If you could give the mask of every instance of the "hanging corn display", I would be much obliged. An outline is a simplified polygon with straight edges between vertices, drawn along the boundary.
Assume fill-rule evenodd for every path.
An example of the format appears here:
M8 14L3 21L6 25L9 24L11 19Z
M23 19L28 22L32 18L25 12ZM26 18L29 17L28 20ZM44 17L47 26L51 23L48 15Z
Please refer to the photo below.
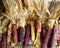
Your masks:
M60 18L60 1L56 0L50 0L52 1L48 0L47 1L45 0L0 0L0 6L1 4L0 9L0 48L56 48L56 45L58 45L59 47L60 43L60 20L59 22Z

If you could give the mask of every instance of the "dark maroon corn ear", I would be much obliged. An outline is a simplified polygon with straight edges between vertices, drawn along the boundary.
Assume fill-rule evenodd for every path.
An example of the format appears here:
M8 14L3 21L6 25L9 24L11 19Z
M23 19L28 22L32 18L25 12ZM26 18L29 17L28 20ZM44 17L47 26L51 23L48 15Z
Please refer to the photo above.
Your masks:
M40 47L44 48L47 48L48 41L51 33L52 32L52 28L48 28L44 36L43 43L42 41L42 46Z
M19 42L23 42L24 38L24 34L25 30L23 27L19 27L21 28L18 28L18 40Z
M7 46L7 33L4 33L2 36L2 48L6 48Z
M12 24L12 33L13 43L17 44L18 40L17 28L16 24Z
M25 29L25 36L24 40L24 44L26 47L29 43L30 36L31 28L30 24L27 24L26 28Z

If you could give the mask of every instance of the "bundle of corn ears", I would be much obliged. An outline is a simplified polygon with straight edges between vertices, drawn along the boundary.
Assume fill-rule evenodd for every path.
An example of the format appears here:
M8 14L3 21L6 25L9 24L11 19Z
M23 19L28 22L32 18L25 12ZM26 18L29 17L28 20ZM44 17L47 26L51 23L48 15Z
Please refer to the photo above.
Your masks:
M3 3L6 10L4 13L1 12L2 16L0 18L1 21L4 18L4 21L2 23L1 27L0 27L0 33L3 33L7 31L7 25L8 25L8 36L7 36L7 40L10 43L10 42L13 42L11 41L11 33L13 32L11 31L12 24L14 24L15 28L19 28L19 27L22 27L22 30L25 30L24 26L25 27L26 24L26 21L28 18L30 19L36 17L36 15L39 16L39 19L41 19L41 24L46 23L47 26L49 26L50 28L53 28L54 24L56 22L58 26L58 20L60 18L60 2L58 2L57 0L2 0ZM31 24L33 24L31 25L32 28L33 28L33 30L31 31L32 33L31 33L31 36L32 36L32 41L34 41L35 40L35 31L34 31L34 27L33 27L34 26L34 22L33 21L31 21ZM40 38L39 41L37 39L36 42L40 42ZM9 22L11 23L8 25ZM40 33L37 33L37 34L40 34ZM38 48L39 46L36 47ZM46 21L48 22L46 23ZM22 35L24 35L23 33ZM20 39L21 39L21 36ZM2 30L2 29L4 29ZM38 35L37 36L38 37ZM17 41L15 40L17 42ZM35 43L35 44L37 44ZM30 18L29 17L30 17ZM48 20L48 21L47 20ZM33 25L33 26L32 25ZM14 28L14 27L13 28ZM14 29L13 29L14 30ZM21 30L21 29L20 29ZM21 32L21 31L20 32ZM22 31L23 32L23 31ZM34 33L33 33L34 32ZM34 36L33 35L34 35ZM40 37L40 36L39 36ZM23 37L22 37L23 38Z

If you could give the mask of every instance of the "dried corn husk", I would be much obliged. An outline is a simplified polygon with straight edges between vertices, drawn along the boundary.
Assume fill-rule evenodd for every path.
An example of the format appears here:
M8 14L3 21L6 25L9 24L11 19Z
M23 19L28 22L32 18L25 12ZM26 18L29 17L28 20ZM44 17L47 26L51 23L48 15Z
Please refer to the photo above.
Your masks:
M21 0L15 0L18 6L19 11L22 11L23 9L23 5L21 4L23 4Z
M55 20L53 19L49 19L47 23L47 25L51 28L53 28L53 26L55 22Z
M7 32L7 28L6 25L3 29L2 27L2 33L3 33Z
M3 3L6 9L6 13L8 14L5 15L6 14L2 14L4 15L10 20L14 22L13 23L15 22L16 18L18 15L17 11L18 13L18 7L15 1L13 0L9 0L11 1L7 0L6 1L4 0L3 1Z
M9 21L6 17L2 23L3 28L4 27L8 25Z

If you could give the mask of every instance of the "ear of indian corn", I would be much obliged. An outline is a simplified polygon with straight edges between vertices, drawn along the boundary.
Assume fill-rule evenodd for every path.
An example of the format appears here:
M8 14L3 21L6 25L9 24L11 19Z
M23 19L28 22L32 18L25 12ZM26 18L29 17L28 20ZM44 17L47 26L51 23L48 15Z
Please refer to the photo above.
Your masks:
M29 22L31 23L31 39L34 43L35 37L35 33L34 22L33 21Z
M27 46L29 44L30 34L31 27L30 24L27 24L25 30L25 39L24 37L25 41L24 39L24 45Z
M52 29L50 28L48 28L44 37L42 45L42 48L47 48L48 41L51 33L52 31Z
M12 36L13 40L13 43L16 45L18 41L18 39L17 28L16 24L12 24L12 34L13 38Z
M23 42L24 38L24 34L25 30L23 27L19 27L18 30L18 38L19 42Z
M41 44L41 42L40 35L42 27L41 29L42 26L41 21L39 18L36 23L36 32L37 30L36 34L36 38L34 43L35 47L35 48L39 48Z

